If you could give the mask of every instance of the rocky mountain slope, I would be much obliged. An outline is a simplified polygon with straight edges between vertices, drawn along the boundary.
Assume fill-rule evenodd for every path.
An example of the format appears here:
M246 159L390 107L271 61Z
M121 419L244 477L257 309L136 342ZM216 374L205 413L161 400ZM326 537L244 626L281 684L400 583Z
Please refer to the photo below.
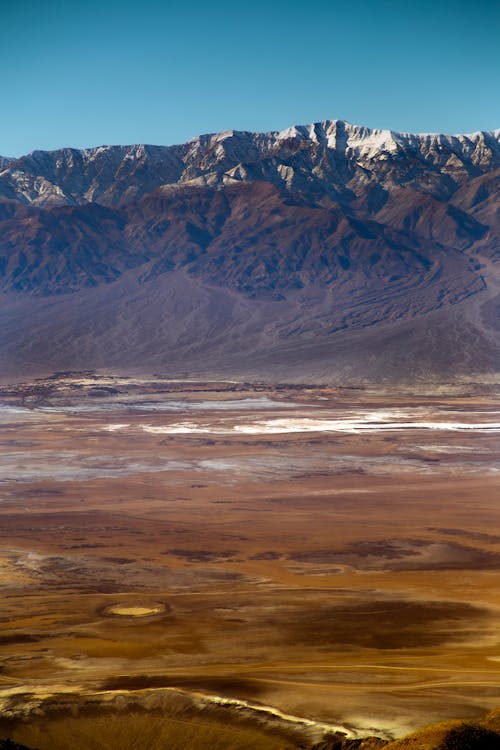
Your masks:
M500 309L500 131L458 136L401 134L352 126L340 120L264 134L233 132L202 136L180 146L105 146L95 149L36 152L14 160L0 159L0 319L1 375L94 367L300 380L396 381L488 377L500 371L499 323Z

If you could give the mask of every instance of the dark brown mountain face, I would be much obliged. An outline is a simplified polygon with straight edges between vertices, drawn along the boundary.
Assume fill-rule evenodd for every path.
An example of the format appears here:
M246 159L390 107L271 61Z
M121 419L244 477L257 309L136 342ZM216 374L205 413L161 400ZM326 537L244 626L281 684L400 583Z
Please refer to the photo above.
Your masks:
M60 369L106 368L264 378L366 382L489 378L500 371L499 325L500 313L500 131L463 136L411 135L369 130L334 121L267 134L230 132L197 138L179 147L140 146L37 152L16 160L0 159L0 340L3 377Z

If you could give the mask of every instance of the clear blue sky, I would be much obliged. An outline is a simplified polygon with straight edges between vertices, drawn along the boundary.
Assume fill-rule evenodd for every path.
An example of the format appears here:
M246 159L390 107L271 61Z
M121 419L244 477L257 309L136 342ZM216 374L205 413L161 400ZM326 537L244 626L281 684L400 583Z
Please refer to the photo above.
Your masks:
M160 144L180 143L200 133L230 129L269 130L326 119L342 118L356 124L413 132L463 132L500 128L500 0L333 0L322 2L215 0L174 2L154 0L0 0L0 154L16 156L33 150L144 142Z

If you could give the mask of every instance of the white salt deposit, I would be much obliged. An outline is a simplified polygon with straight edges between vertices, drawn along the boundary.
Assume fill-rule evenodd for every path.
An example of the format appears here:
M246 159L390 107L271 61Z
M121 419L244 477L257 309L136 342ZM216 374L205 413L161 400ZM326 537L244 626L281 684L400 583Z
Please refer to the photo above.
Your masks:
M500 432L500 423L495 422L415 421L396 420L386 412L370 413L361 416L353 415L346 418L314 418L310 417L278 418L236 424L228 422L221 422L217 425L191 421L178 422L167 425L156 425L144 424L139 426L143 431L155 434L185 434L194 433L227 434L236 433L257 435L313 432L333 432L350 433L413 430L428 430L462 432L478 432L495 434Z

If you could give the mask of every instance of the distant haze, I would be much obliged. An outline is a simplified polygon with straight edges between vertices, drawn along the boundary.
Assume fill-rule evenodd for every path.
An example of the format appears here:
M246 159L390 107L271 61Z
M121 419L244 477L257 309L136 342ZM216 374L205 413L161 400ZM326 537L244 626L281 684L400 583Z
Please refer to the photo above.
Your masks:
M186 5L155 0L116 0L63 3L59 0L14 2L6 1L0 5L2 118L0 156L18 156L36 149L139 143L178 144L198 134L233 129L260 131L278 129L297 123L336 118L397 131L454 133L496 129L500 126L499 67L500 5L492 0L400 3L394 0L302 3L290 1L232 3L220 0L205 4L197 0Z

